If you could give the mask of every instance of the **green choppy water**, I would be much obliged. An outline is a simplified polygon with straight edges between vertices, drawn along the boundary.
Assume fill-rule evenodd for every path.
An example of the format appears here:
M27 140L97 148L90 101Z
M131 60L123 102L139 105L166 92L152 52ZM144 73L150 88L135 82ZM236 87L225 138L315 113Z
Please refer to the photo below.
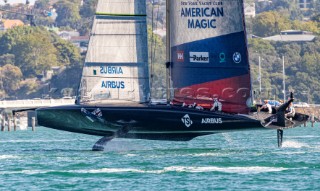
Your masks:
M275 130L248 131L227 133L200 137L188 142L171 142L139 140L116 139L111 142L105 152L91 152L92 145L100 138L98 137L71 133L38 127L35 131L0 132L0 190L125 190L250 190L320 190L320 126L314 128L307 127L285 130L284 135L284 147L280 149L277 147Z

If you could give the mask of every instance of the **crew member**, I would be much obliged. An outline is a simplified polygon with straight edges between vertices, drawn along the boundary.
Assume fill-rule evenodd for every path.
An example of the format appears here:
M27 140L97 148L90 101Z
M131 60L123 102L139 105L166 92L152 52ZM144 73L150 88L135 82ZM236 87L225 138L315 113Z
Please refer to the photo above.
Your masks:
M266 109L269 111L267 112L271 114L272 112L272 108L268 101L269 100L264 100L264 104L265 103L261 108L262 109Z
M222 103L217 100L219 99L215 98L214 99L213 98L214 102L212 105L212 109L211 107L210 111L222 111Z
M286 118L293 118L295 115L295 111L292 101L289 106L286 115L285 113Z
M279 105L280 103L279 107L280 106L283 104L283 100L279 100Z

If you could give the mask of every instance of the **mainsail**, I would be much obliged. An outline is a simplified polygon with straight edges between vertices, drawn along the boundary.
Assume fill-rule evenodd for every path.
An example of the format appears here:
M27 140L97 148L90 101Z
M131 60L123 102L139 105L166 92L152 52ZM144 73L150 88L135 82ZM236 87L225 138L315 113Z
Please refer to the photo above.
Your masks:
M206 108L211 108L215 99L222 105L222 111L232 113L247 113L251 95L250 70L249 66L247 48L246 35L244 21L243 0L207 0L203 1L195 0L189 0L187 1L171 1L170 12L171 65L172 87L174 91L173 101L190 104L196 103Z
M145 0L98 0L97 11L95 16L84 66L79 91L79 102L90 101L120 100L123 101L146 102L149 98L149 85L148 62L147 38L146 15L146 9Z

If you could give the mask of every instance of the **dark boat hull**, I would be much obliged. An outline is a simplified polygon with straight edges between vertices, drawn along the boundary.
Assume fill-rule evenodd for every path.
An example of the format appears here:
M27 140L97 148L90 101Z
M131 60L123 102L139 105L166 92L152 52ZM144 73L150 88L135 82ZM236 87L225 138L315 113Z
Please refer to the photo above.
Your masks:
M128 132L119 134L116 137L127 138L162 140L186 141L198 136L213 134L221 132L254 129L264 129L260 121L246 116L238 115L234 115L216 112L204 111L193 109L173 106L153 105L145 105L141 104L137 106L102 106L98 107L81 105L64 106L36 109L38 124L45 127L79 133L101 136L114 136L116 132L125 128ZM91 113L98 108L101 112L101 116L97 116Z

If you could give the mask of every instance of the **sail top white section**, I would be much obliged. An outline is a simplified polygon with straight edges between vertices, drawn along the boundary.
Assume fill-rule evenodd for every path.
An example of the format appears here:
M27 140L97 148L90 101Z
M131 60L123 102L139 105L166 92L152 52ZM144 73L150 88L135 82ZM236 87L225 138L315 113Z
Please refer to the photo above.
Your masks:
M146 22L146 18L136 17L125 18L116 16L97 16L94 22L93 27L92 33L90 39L90 47L88 50L86 58L86 62L97 62L120 63L147 63L148 56L147 55Z
M89 101L122 100L138 102L146 102L149 98L149 85L148 62L147 32L145 0L98 0L97 10L92 29L87 53L83 70L80 89L80 101Z
M146 6L145 1L129 0L99 0L96 13L108 14L121 15L146 15Z
M170 6L171 18L171 30L173 34L177 31L185 31L181 34L177 35L171 38L171 46L174 46L182 44L186 42L197 41L205 39L229 34L244 31L244 26L240 23L243 23L242 19L242 5L243 1L235 0L222 0L218 1L214 0L201 1L197 0L180 1L172 0L171 2L172 6Z

